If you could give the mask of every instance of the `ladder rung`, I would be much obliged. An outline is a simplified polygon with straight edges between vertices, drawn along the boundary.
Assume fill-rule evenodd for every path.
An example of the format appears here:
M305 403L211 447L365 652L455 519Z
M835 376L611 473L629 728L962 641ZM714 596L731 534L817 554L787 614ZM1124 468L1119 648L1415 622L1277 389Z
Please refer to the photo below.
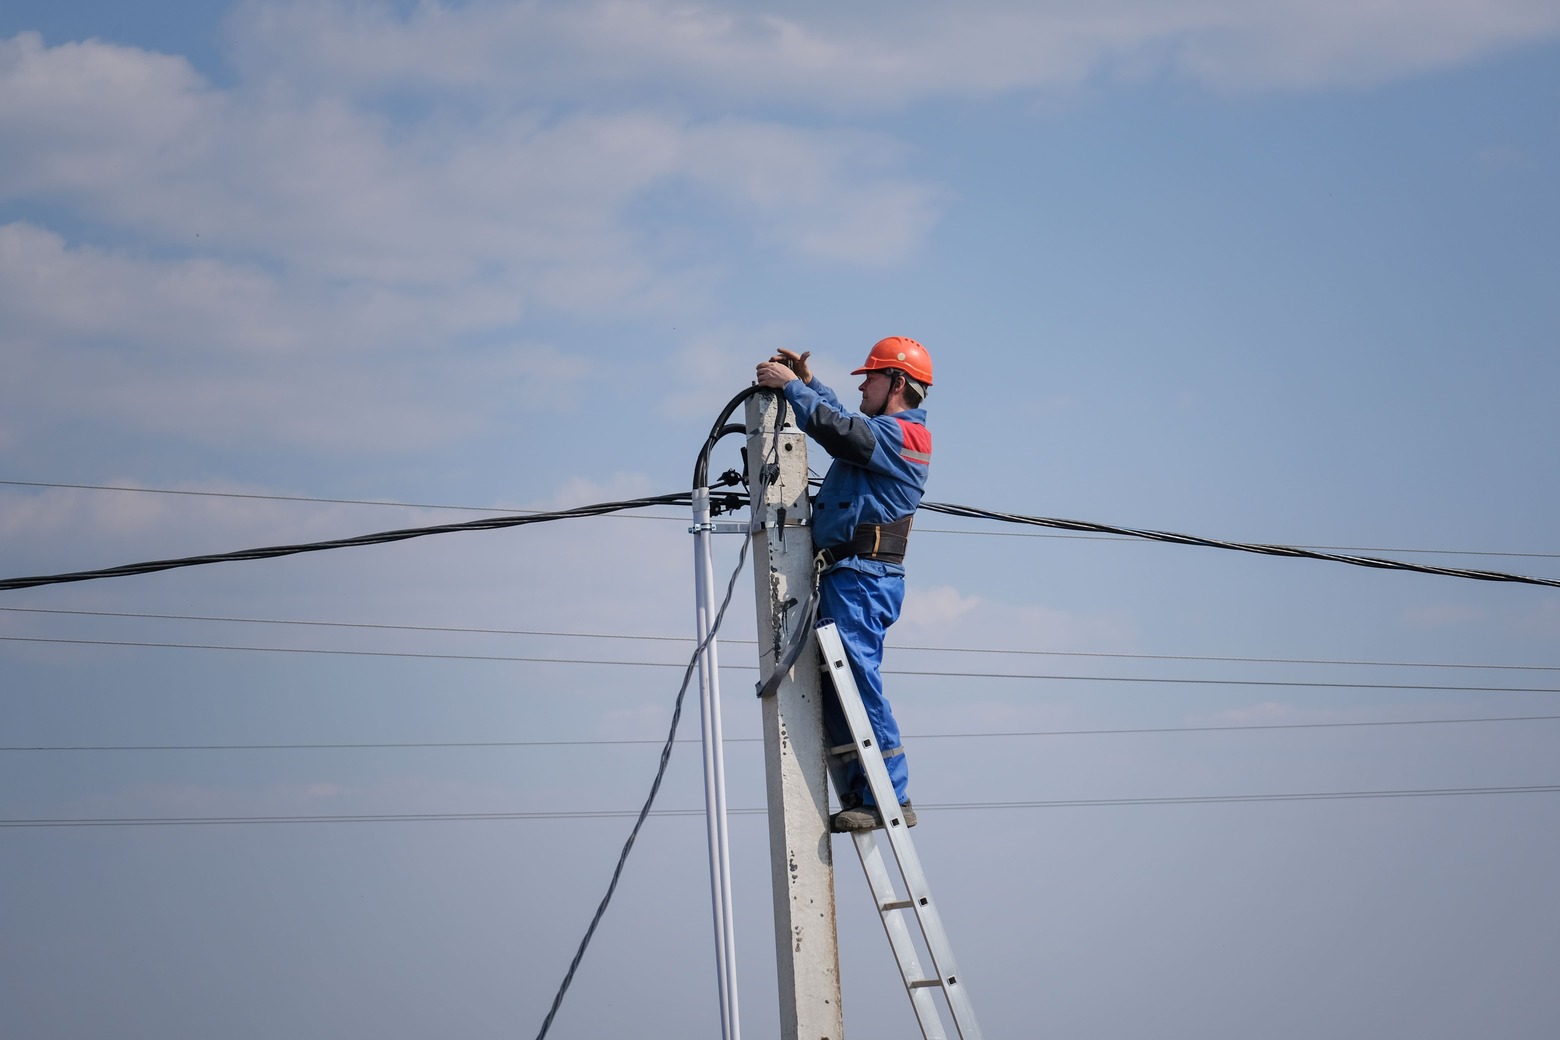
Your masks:
M883 912L898 910L909 909L914 906L914 902L909 899L905 899L881 903L879 909Z
M909 981L908 986L912 989L938 987L942 987L943 983L940 978L924 978Z

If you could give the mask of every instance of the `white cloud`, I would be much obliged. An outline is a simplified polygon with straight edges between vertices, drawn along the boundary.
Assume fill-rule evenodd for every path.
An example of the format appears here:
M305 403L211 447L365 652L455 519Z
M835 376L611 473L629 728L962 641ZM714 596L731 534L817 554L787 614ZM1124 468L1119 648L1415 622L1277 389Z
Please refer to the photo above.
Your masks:
M113 555L147 558L235 550L261 545L321 540L363 533L362 512L343 504L310 505L245 496L287 495L290 490L225 481L172 481L171 494L134 490L111 492L77 488L7 489L0 491L0 536L9 554L20 558L44 551L49 546L91 547L92 557L70 561L80 569L124 563L126 559L104 559ZM135 489L139 482L126 478L108 478L107 486Z
M1131 618L1116 612L1083 612L1058 609L1039 604L1008 603L963 593L951 586L938 586L922 589L913 585L907 590L905 608L889 639L891 643L931 642L939 646L1028 651L1129 652L1137 643L1137 626Z
M460 89L506 87L537 96L591 92L676 91L706 99L800 103L834 109L903 104L916 100L1065 87L1101 74L1133 77L1167 72L1223 88L1305 88L1380 81L1475 59L1497 48L1546 37L1560 29L1560 10L1544 0L1223 0L1168 4L1155 0L1054 0L1044 3L995 0L957 5L797 3L762 11L748 5L621 0L580 3L424 3L399 18L386 4L312 2L249 4L237 20L234 36L246 67L295 82L328 82L338 89L377 91L414 84Z
M912 586L907 589L905 602L899 623L909 629L920 629L928 631L939 631L979 607L983 601L978 596L964 596L955 587L943 585L924 588Z
M20 223L0 226L0 307L7 315L4 402L0 436L19 443L26 427L45 421L115 420L132 429L227 441L261 439L331 451L394 451L404 446L444 443L478 431L515 404L540 413L579 408L578 387L594 366L550 346L511 341L458 350L473 321L513 320L514 303L482 287L412 295L370 286L341 287L279 276L259 267L206 258L160 259L89 246L72 247L51 231Z
M1225 88L1260 87L1299 88L1373 83L1475 60L1497 49L1553 36L1560 28L1560 8L1545 0L1374 0L1370 2L1327 1L1215 5L1217 15L1186 33L1175 64L1189 78Z
M928 187L893 175L904 150L892 140L875 135L841 132L824 133L748 121L725 120L691 129L685 147L687 170L711 191L731 200L740 212L750 213L765 239L804 255L866 265L893 263L913 253L935 221L935 193Z
M188 438L269 441L343 451L450 442L482 429L486 417L515 402L545 410L578 408L577 382L597 364L514 341L514 330L531 307L612 315L704 311L732 230L783 251L837 263L879 265L911 255L935 218L932 193L898 172L904 157L891 140L847 130L820 131L751 119L701 120L632 106L557 115L529 98L415 115L388 114L333 93L256 82L218 89L182 59L100 41L46 47L35 33L0 42L0 198L63 205L83 226L71 234L134 243L107 248L25 222L0 226L0 302L7 311L8 396L26 394L0 423L0 442L15 448L45 400L63 416L90 414ZM649 192L671 187L707 219L660 227L642 202ZM304 33L303 7L276 23ZM453 25L472 15L446 11Z
M659 493L664 490L652 487L647 477L641 473L618 472L603 480L595 480L585 477L573 477L543 503L541 508L558 510L573 508L589 504L633 499Z
M535 103L517 110L491 102L475 114L395 118L328 94L213 88L180 59L96 41L46 49L34 34L0 43L0 133L14 143L10 159L0 164L0 195L67 200L92 216L185 249L222 250L260 257L315 276L414 286L494 281L535 302L589 307L647 291L657 279L623 210L653 185L681 181L696 187L702 206L717 198L758 223L762 236L787 249L855 262L889 260L911 248L931 221L927 191L897 176L889 142L848 131L822 132L748 120L703 122L631 107L553 117Z
M753 238L773 249L847 264L888 264L912 253L934 218L931 193L898 172L904 155L889 139L845 130L817 131L752 119L705 120L630 105L556 115L535 99L499 99L457 110L389 114L300 81L282 89L264 73L230 88L211 85L182 58L96 40L51 47L25 32L0 45L0 198L59 206L74 220L70 235L26 221L0 226L0 288L6 373L0 445L27 451L52 423L93 420L203 443L279 444L333 454L447 444L483 430L499 414L577 410L581 380L627 350L609 347L587 360L517 339L515 331L533 306L611 316L659 311L694 317L706 309L728 239ZM641 200L666 186L685 193L687 206L709 218L661 228ZM319 28L278 14L293 32Z
M30 332L42 338L99 341L112 337L144 344L159 342L194 351L217 340L247 350L282 350L298 347L298 329L289 327L281 309L299 309L298 300L285 305L278 279L258 269L204 258L175 261L146 260L127 253L91 247L69 248L61 235L28 223L0 224L0 307L5 308L9 333Z
M761 359L773 356L781 347L790 348L796 344L797 329L785 322L743 327L726 326L712 327L688 336L676 350L669 365L676 378L664 381L656 400L659 411L667 417L690 417L704 420L713 419L712 402L729 400L738 390L753 383L755 364ZM657 379L667 368L665 361L657 359L646 378ZM743 422L743 413L740 408L730 421Z
M455 441L481 429L504 404L554 410L579 408L579 383L601 365L516 339L515 329L537 307L612 317L672 312L696 325L738 243L831 264L884 267L914 256L937 219L941 198L897 140L839 123L820 129L806 112L1071 86L1103 74L1178 74L1226 87L1350 83L1442 66L1554 31L1560 16L1548 3L1281 2L973 4L959 7L797 4L769 14L738 6L629 0L590 3L348 4L342 2L246 3L231 22L239 81L218 87L182 58L97 40L48 46L33 32L0 42L0 199L64 208L71 232L18 222L0 228L0 303L5 309L6 403L0 445L25 450L38 416L95 416L185 438L304 444L329 452ZM710 356L708 329L687 329L688 357ZM675 220L649 206L666 191L680 193Z
M0 192L19 194L42 190L60 194L93 188L110 178L138 180L191 162L189 150L202 142L193 129L222 121L222 100L182 58L90 41L46 48L38 34L28 32L0 42L0 132L11 144L0 164Z

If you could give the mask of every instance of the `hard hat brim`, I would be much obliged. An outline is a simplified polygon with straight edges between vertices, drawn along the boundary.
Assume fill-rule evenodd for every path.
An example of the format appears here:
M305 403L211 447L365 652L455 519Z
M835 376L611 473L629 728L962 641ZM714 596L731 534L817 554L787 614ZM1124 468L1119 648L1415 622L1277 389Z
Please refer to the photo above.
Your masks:
M849 374L856 375L867 374L874 371L881 371L889 369L895 369L906 373L909 378L914 379L925 386L929 387L933 385L929 380L920 379L910 374L903 368L895 365L881 364L882 365L866 366L854 370Z

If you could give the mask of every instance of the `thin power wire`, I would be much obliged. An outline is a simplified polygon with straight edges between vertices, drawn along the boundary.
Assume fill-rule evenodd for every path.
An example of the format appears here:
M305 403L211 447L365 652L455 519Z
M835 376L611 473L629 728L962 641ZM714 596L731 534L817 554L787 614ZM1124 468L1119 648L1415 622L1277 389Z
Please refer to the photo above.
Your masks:
M637 816L641 824L646 815L661 817L701 817L706 811L702 809L663 809L647 813L633 810L370 814L108 818L46 818L0 819L0 828L195 826L200 825L328 824L614 819ZM1418 789L1370 790L1118 798L990 801L917 805L917 811L1008 811L1016 809L1093 808L1133 806L1211 805L1380 799L1433 798L1560 793L1560 784ZM765 808L728 809L733 816L768 815Z
M0 480L0 485L60 489L88 490L231 499L324 504L337 504L414 509L427 509L508 514L539 514L547 511L507 506L477 506L442 503L419 503L395 501L234 492L226 492L66 483ZM637 516L638 519L676 520L681 518L669 516Z
M49 608L0 606L0 611L57 615L251 624L464 634L499 635L592 639L608 639L687 643L693 642L689 637L640 634L597 633L458 626L445 626L247 617ZM729 639L724 641L754 643L756 640Z
M384 750L513 748L644 745L662 743L658 738L626 738L618 739L568 739L512 741L446 741L398 742L144 745L24 745L0 746L0 752L127 752L309 750ZM1547 721L1560 721L1560 714L1439 719L1409 719L1339 722L1285 723L1019 731L995 731L952 733L904 733L905 740L1026 738L1080 736L1165 734L1424 726ZM762 737L726 737L722 743L762 743ZM692 744L700 741L684 738L675 743Z
M1416 683L1378 683L1292 680L1236 679L963 671L884 668L883 675L943 678L1024 680L1220 686L1429 691L1486 693L1560 693L1560 688L1459 685ZM220 651L383 658L553 664L583 666L678 668L677 662L554 657L359 650L115 640L102 640L0 635L0 642ZM755 665L721 664L722 671L757 671Z
M560 631L459 626L444 626L202 615L0 606L0 612L79 616L376 630L583 639L690 643L689 637L649 634ZM1176 655L1022 649L1016 648L936 646L890 643L887 648L894 651L1166 661L1487 670L1560 671L1560 665L1536 665L1284 658L1202 655ZM740 645L757 645L755 639L729 638L723 642Z

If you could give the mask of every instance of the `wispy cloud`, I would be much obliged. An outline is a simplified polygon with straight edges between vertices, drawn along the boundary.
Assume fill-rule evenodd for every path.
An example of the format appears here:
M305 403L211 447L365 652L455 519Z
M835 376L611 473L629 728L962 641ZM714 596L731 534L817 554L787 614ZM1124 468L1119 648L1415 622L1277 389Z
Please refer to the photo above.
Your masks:
M1543 0L1382 0L1366 4L1344 0L1214 0L1170 5L1149 0L1029 3L995 0L957 5L800 3L765 11L743 5L626 0L568 3L419 5L402 15L385 4L311 2L251 3L236 21L235 37L243 64L293 82L328 82L337 89L384 92L413 84L457 90L504 87L537 96L595 93L621 97L648 88L663 97L798 103L835 110L900 105L937 96L972 96L1067 87L1097 76L1175 75L1224 89L1310 88L1380 81L1470 60L1498 48L1552 35L1560 28L1560 12Z
M950 585L910 589L894 636L901 640L923 639L934 635L939 645L1024 650L1110 652L1130 651L1137 642L1137 625L1133 619L1117 612L1093 612L1064 610L1037 603L1004 602L964 593Z
M604 317L705 311L732 244L828 263L877 267L910 257L936 220L935 192L906 174L903 150L882 134L753 118L709 117L636 103L555 112L544 97L498 93L475 105L374 105L319 80L286 79L286 60L309 36L374 51L386 33L410 33L434 16L463 39L500 10L427 8L407 23L369 4L350 17L339 7L248 8L270 33L271 58L248 57L238 85L217 87L182 58L97 40L48 46L33 32L0 42L0 200L36 204L69 216L59 223L16 222L0 227L0 302L7 308L8 414L0 423L0 444L24 448L41 400L65 417L87 413L194 439L248 439L349 451L458 440L484 428L485 417L517 403L545 411L577 407L579 380L609 355L632 363L634 351L607 345L587 360L531 343L517 332L533 311ZM438 65L438 33L405 57ZM670 190L683 199L669 217L644 202Z

